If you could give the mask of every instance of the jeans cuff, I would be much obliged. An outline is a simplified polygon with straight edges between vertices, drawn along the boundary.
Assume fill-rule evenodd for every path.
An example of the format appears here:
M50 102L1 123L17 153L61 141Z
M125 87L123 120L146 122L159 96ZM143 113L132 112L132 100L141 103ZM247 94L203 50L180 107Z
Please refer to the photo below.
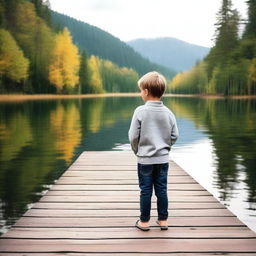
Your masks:
M158 219L159 221L163 221L168 219L168 216L159 216Z
M150 217L144 218L146 217L140 217L140 221L143 222L148 222L150 219Z

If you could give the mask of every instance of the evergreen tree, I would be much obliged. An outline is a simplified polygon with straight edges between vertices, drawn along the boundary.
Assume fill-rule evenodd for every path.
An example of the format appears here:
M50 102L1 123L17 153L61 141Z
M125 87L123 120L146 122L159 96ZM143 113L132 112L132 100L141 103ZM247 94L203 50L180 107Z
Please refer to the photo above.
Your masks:
M210 77L213 70L213 66L217 63L221 64L225 64L228 60L233 51L238 45L238 35L239 15L237 10L232 9L232 0L223 0L222 5L217 15L217 19L215 35L215 45L210 52L206 59L208 60L209 68L209 73Z
M88 59L87 55L85 51L83 51L81 55L80 62L79 78L80 84L80 91L82 94L91 93L90 88L90 76L89 72Z
M51 15L50 4L49 0L31 0L31 1L34 5L38 16L42 18L48 25L51 25Z
M255 40L256 36L256 0L247 0L248 8L248 20L245 31L244 35L245 37L254 38Z
M12 80L13 81L20 82L21 80L25 80L28 76L29 61L25 58L23 53L12 36L7 30L1 29L0 30L0 77L6 77Z

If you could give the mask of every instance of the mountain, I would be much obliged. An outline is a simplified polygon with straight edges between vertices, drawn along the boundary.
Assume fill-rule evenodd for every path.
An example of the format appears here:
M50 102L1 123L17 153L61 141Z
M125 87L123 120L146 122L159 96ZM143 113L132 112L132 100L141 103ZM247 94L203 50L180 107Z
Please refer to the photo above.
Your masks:
M131 47L124 42L105 31L97 27L93 26L60 13L52 11L52 21L55 26L60 29L64 27L68 28L73 38L74 43L78 45L80 50L84 50L90 55L95 55L101 58L110 60L121 67L127 67L132 68L137 71L141 75L152 70L156 70L164 74L167 78L171 78L175 75L175 71L169 68L152 62L138 53Z
M203 59L208 53L210 49L205 47L200 46L188 43L184 41L173 38L165 37L166 38L146 39L137 39L127 42L127 43L143 56L154 62L165 66L178 71L183 71L191 69L197 61Z

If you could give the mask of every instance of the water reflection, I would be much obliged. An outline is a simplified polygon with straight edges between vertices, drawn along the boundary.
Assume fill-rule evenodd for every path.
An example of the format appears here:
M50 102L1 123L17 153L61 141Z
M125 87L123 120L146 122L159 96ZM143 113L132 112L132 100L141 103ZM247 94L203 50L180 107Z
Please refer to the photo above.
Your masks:
M256 194L255 196L256 188L256 128L256 100L216 100L210 99L206 100L190 99L176 99L169 102L171 108L177 113L179 117L183 117L193 121L196 125L198 129L202 129L207 133L213 144L214 152L216 157L215 161L216 169L215 180L217 188L221 192L220 199L224 201L230 200L233 196L232 191L236 189L236 184L242 180L240 172L244 172L243 182L247 185L248 191L248 196L247 201L251 202L250 207L255 210Z
M54 149L60 154L56 159L63 159L68 165L74 156L75 149L80 143L82 137L81 126L80 114L77 102L58 102L56 109L50 112L50 132L54 138L53 145Z
M101 98L62 100L34 101L19 103L0 103L0 183L1 225L8 228L17 218L25 212L29 204L38 200L48 185L58 178L82 151L89 150L117 150L128 144L127 133L134 108L142 103L141 98ZM214 167L213 176L210 180L210 186L218 188L218 197L228 204L244 192L246 204L241 207L255 210L256 192L256 100L227 100L184 98L165 98L164 103L176 113L181 134L177 144L177 148L191 148L190 155L196 154L193 145L207 141L207 147L199 148L198 152L210 151L211 163ZM239 192L241 182L243 191ZM193 157L186 160L193 161Z

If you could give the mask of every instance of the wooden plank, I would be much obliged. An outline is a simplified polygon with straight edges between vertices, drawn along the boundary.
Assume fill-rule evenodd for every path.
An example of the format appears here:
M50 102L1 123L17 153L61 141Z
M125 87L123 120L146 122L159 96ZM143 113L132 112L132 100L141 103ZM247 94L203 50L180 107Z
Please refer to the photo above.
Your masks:
M87 210L77 210L79 209L73 210L41 209L34 209L32 208L26 212L23 216L36 217L75 217L90 217L88 216L97 217L107 217L105 216L114 217L128 217L135 216L135 217L139 216L139 209L135 210L128 210L124 209L122 210L116 209L102 210L98 211L86 209ZM188 211L186 210L170 210L170 217L177 216L208 216L206 217L215 216L235 216L231 212L226 209L192 209ZM157 211L152 209L151 214L152 217L157 217Z
M67 179L61 178L58 180L57 180L55 184L64 185L75 185L73 184L80 185L118 185L138 185L138 180L136 179L114 179L112 176L112 179L108 178L109 179L88 179L80 180L78 179L74 181L74 180ZM180 184L180 186L182 186L186 184L197 184L196 181L191 180L185 181L177 181L172 179L170 180L169 180L168 184Z
M126 195L103 196L92 195L88 196L52 196L44 195L40 200L40 202L137 202L139 201L139 197L132 196ZM181 195L181 196L177 195L172 197L171 202L193 202L191 201L198 202L216 202L217 200L211 196L185 196ZM152 195L152 202L156 201L156 197Z
M105 253L103 252L99 254L97 253L82 253L74 252L76 253L71 252L67 253L38 253L40 252L34 253L27 252L25 253L1 253L1 256L49 256L61 256L65 255L72 256L90 256L88 255L97 256L104 256L104 255L108 256L110 255L109 253ZM168 255L183 256L207 256L220 255L222 254L210 253L182 253L175 253L177 252L170 254L169 252ZM228 256L255 256L254 252L250 253L227 253L226 251L225 255ZM138 256L138 253L116 253L113 255L118 256ZM167 255L164 253L160 253L162 254L156 253L150 253L150 256L158 256ZM149 256L149 254L140 253L139 256Z
M117 193L116 191L62 191L54 190L50 190L45 194L48 196L69 196L67 195L74 196L92 196L90 195L97 196L115 196ZM206 190L202 191L177 191L169 190L168 192L168 196L172 197L179 196L182 194L182 196L186 196L190 197L193 196L211 196L211 194L207 191ZM123 190L117 192L119 196L130 196L139 197L140 193L140 191L121 191Z
M97 185L89 184L83 185L75 184L77 185L71 184L55 184L50 187L50 191L57 190L78 190L82 191L91 190L100 190L104 191L108 190L113 191L120 191L118 190L125 191L130 191L135 190L136 192L139 188L138 184L132 184L128 185L120 184L113 184ZM168 186L168 190L185 191L199 191L205 190L202 186L197 183L192 183L194 184L183 184L182 186L179 184L172 184Z
M109 253L105 253L103 252L99 254L97 253L81 253L77 252L61 253L41 253L39 252L35 253L27 252L25 253L1 253L1 256L50 256L61 256L65 255L72 256L90 256L88 255L97 256L105 256L103 255L109 256L110 254ZM190 253L178 253L174 252L176 253L167 253L168 255L181 256L211 256L215 255L238 256L255 256L254 252L250 253L233 253L225 252L225 254L208 253L207 252L201 253L200 252L194 253L196 252ZM124 253L116 253L113 255L118 256L138 256L138 253L128 253L122 252ZM156 253L150 253L150 256L159 256L166 255L166 253L160 253L162 254ZM149 254L139 253L139 256L149 256Z
M62 239L54 240L11 239L0 240L0 252L12 252L10 251L19 252L54 252L58 251L65 252L86 252L84 253L93 252L107 252L111 253L126 252L160 253L165 252L171 253L182 252L216 252L220 253L233 252L251 252L256 253L256 239L178 239L133 239L99 240L74 240L70 239L60 240Z
M135 170L120 170L112 171L114 170L109 171L103 170L75 170L71 169L73 170L67 170L67 171L63 173L62 177L68 177L72 176L73 177L85 177L89 175L93 172L93 173L97 173L100 175L104 173L106 173L109 175L115 175L119 172L121 172L125 175L135 175L137 178L137 171ZM171 177L176 176L185 176L189 177L190 176L186 173L181 171L169 171L168 175Z
M39 252L35 253L27 252L25 253L1 253L1 256L50 256L61 256L65 255L72 256L90 256L88 255L97 256L105 256L103 255L109 256L110 254L109 253L105 253L103 252L99 254L97 253L81 253L77 252L61 253L41 253ZM168 255L183 256L207 256L220 255L222 254L210 253L194 253L196 252L190 253L176 253L177 252L170 254L171 253L167 253ZM224 252L226 253L221 255L232 256L255 256L254 252L250 253L232 253ZM123 252L125 253L116 253L113 255L118 256L138 256L138 253L129 253ZM158 256L167 255L164 253L160 253L162 254L156 253L150 253L150 256ZM149 256L149 254L140 253L139 256Z
M110 175L107 173L100 174L98 173L91 172L91 174L87 176L77 177L73 177L75 176L69 177L63 176L57 181L66 181L73 182L73 184L77 184L75 183L80 182L91 180L114 180L123 180L124 182L127 180L135 180L138 184L138 180L137 175L127 175L124 173L119 173L115 175ZM169 177L169 181L170 181L173 183L179 183L181 182L188 183L186 182L195 183L195 180L189 176L172 176L174 177Z
M174 239L181 238L203 238L207 239L212 238L256 238L255 233L249 230L245 227L198 227L194 228L184 227L173 227L167 231L163 232L158 228L151 228L150 232L138 232L138 230L133 227L113 228L67 228L60 228L56 229L52 228L18 228L14 227L8 232L1 237L6 238L31 238L42 239L49 238L62 239L66 238L73 239L91 239L89 240L98 239L116 239L120 238L124 239L135 238L145 238L149 239L158 238L170 238Z
M118 204L114 203L100 202L85 202L81 203L67 202L60 203L62 202L38 202L34 204L33 209L37 208L40 209L99 209L103 210L106 209L135 209L135 210L139 208L139 202L135 203L119 202ZM177 202L173 202L169 203L169 210L176 209L184 209L188 210L193 209L226 209L223 205L217 202L212 203L208 203L204 202L203 203L193 202L189 203ZM156 202L152 202L152 209L156 209Z
M131 217L125 217L121 218L111 217L106 216L99 218L95 217L81 218L78 217L74 218L53 218L44 217L46 218L28 217L23 217L18 220L14 226L17 227L79 227L134 227L135 222L137 218ZM205 226L210 226L208 227L217 226L245 226L238 218L234 217L171 217L169 221L169 226L186 226L190 227ZM156 225L153 217L152 222L155 227Z

